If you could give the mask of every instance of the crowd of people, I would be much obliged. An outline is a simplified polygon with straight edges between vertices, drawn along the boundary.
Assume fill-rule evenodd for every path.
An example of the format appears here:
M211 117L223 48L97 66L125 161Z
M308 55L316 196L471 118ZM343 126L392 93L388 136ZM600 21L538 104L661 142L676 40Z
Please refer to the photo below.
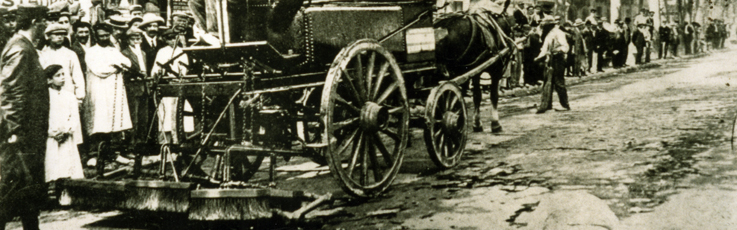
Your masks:
M62 196L66 194L55 194L54 183L60 178L84 178L83 165L96 160L89 161L84 143L93 143L97 140L123 139L132 144L146 142L150 114L156 107L150 99L143 79L153 76L186 74L188 59L180 47L191 45L193 20L191 15L180 13L172 14L171 28L157 13L145 12L141 6L135 5L125 9L108 10L101 8L101 0L93 0L93 6L88 10L72 9L68 6L54 7L23 5L0 9L0 45L4 47L0 56L0 134L0 222L0 229L15 216L20 216L25 229L38 229L38 208L48 195ZM179 61L172 63L168 60L176 56Z
M581 76L604 71L605 67L621 68L627 66L631 44L635 47L633 62L637 65L651 62L651 53L657 45L658 58L667 58L669 52L672 57L678 57L681 43L686 55L705 52L711 49L720 49L724 47L724 42L729 35L726 25L723 20L708 18L708 25L703 29L699 23L693 22L680 23L676 20L669 24L664 24L656 29L654 25L654 12L643 8L633 21L632 18L616 19L613 24L609 23L606 17L598 17L596 9L590 9L590 15L583 19L579 18L574 21L562 20L560 16L552 16L553 11L545 10L540 6L529 6L526 13L530 23L521 29L521 35L527 35L528 39L523 48L523 80L525 84L534 85L543 84L543 99L537 113L542 113L552 108L552 91L557 91L562 108L569 111L565 85L565 76ZM658 32L657 40L653 35ZM594 55L596 62L594 67Z

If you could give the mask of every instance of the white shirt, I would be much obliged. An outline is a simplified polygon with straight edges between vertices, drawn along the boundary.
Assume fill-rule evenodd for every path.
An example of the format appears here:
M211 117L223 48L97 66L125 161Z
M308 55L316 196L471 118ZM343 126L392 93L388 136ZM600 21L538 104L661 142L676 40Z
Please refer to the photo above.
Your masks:
M144 37L147 41L150 46L152 47L156 47L157 43L156 45L156 39L148 36L147 33L143 33Z
M136 55L139 63L140 68L144 73L146 69L147 71L146 62L145 64L143 53L141 49L140 44L136 44L138 45L131 46L131 48L132 52Z
M568 53L570 48L565 37L565 33L556 26L548 33L544 40L542 48L540 53L537 58L543 57L549 54L557 54L564 53L562 54Z
M45 68L53 64L57 64L62 66L62 69L65 75L65 80L66 84L62 87L62 89L75 95L78 100L81 100L85 98L85 78L77 54L73 51L63 46L58 49L54 49L50 46L46 46L41 50L39 52L39 60L43 68Z

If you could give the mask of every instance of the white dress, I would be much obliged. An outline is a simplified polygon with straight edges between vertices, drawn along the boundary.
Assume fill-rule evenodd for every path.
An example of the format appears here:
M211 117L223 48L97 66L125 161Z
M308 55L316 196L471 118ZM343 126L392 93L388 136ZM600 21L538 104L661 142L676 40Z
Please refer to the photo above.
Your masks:
M80 127L80 120L78 112L78 104L75 95L64 90L49 89L50 100L49 133L49 137L46 144L45 169L45 181L48 182L61 178L68 178L77 179L84 178L83 170L77 145L82 143L82 132L74 127ZM54 131L73 132L70 138L60 143L50 135Z
M86 56L86 60L88 68L87 81L87 94L84 105L87 132L91 135L97 133L108 133L124 131L132 128L132 125L126 92L122 72L118 71L113 65L118 65L131 66L130 60L114 47L101 47L96 45L90 48Z

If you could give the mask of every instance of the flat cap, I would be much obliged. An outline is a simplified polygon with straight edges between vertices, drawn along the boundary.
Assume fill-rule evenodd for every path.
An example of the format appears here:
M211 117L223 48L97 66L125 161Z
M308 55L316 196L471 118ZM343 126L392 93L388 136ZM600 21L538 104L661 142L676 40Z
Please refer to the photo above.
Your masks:
M46 27L45 34L58 34L56 33L67 34L68 32L68 26L60 24L52 24Z

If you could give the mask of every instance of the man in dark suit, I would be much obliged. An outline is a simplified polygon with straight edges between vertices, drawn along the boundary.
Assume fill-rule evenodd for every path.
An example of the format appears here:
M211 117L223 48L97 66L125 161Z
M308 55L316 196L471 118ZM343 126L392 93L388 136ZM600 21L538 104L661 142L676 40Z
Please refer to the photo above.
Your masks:
M151 76L151 70L153 67L155 59L159 49L167 45L166 43L160 40L159 33L159 26L164 24L164 20L160 17L154 14L150 13L146 13L143 17L143 22L139 26L140 29L144 31L142 39L141 48L145 53L146 57L146 65L145 67L147 76Z
M20 216L24 230L39 229L39 209L46 197L46 191L44 165L44 159L48 134L49 110L49 93L46 79L34 43L43 38L43 34L47 24L46 19L47 10L46 6L28 5L18 6L17 31L4 48L0 57L0 126L0 176L0 225L3 229L6 223L16 216Z
M645 23L641 23L638 25L638 29L635 30L632 36L632 42L635 46L637 51L635 58L635 61L638 65L643 63L642 60L644 52L645 54L645 49L644 49L647 44L648 36L647 26Z
M594 47L596 48L597 56L597 72L604 72L603 69L604 66L607 65L607 61L604 57L604 53L609 50L608 43L609 36L609 32L603 28L603 24L606 18L602 17L598 25L595 29L594 36Z
M659 42L658 57L659 59L663 59L667 57L668 48L670 47L672 33L672 29L667 26L663 25L661 25L659 29Z
M683 31L683 37L685 54L688 55L693 53L692 46L692 45L694 38L694 29L691 23L690 22L686 22Z

